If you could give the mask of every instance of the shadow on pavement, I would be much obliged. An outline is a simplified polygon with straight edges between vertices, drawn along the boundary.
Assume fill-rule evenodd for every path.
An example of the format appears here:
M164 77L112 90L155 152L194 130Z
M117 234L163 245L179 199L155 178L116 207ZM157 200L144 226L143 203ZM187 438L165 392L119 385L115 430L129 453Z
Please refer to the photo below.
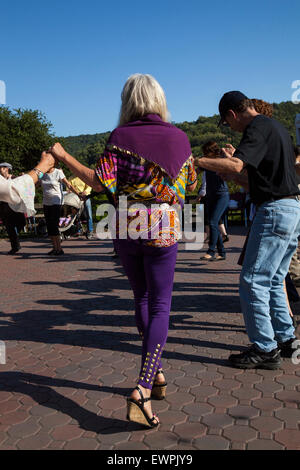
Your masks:
M104 417L88 410L79 405L71 399L60 394L51 387L69 387L80 390L106 391L109 393L119 393L123 395L130 390L125 389L104 387L63 379L54 378L33 374L18 372L3 372L0 376L0 391L10 391L31 397L39 404L70 416L77 421L81 429L94 432L100 434L113 434L123 432L130 432L141 429L140 425L130 422L120 419ZM125 414L123 408L119 414Z

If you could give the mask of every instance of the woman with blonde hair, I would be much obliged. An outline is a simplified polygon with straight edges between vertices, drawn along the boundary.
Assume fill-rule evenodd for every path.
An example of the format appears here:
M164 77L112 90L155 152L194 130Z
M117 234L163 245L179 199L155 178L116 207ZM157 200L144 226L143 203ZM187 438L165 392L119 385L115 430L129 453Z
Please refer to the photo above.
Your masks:
M130 282L134 294L136 323L142 342L142 355L138 385L132 392L127 404L127 419L137 422L151 428L159 425L159 419L152 411L151 398L161 399L165 397L167 383L162 370L161 359L163 349L167 338L174 274L177 252L177 242L180 237L179 217L175 206L183 207L186 189L195 189L197 181L190 145L186 134L168 122L168 113L165 95L160 85L151 75L136 74L129 77L123 89L119 125L111 134L104 152L101 156L95 170L86 168L65 152L58 142L51 149L54 156L65 163L72 171L96 191L105 190L109 198L117 209L119 223L122 218L122 212L119 208L119 197L125 195L129 209L126 213L126 222L129 233L125 239L121 234L121 224L117 224L114 245ZM138 216L144 220L136 230L138 237L131 235L132 222L136 220L137 210L130 206L137 202L142 203L145 209L139 209Z

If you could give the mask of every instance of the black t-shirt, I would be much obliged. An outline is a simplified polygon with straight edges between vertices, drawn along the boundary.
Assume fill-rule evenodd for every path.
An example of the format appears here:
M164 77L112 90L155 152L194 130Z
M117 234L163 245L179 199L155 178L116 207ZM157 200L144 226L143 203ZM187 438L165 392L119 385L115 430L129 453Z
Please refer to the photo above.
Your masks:
M279 199L285 196L296 195L300 194L298 188L295 167L295 158L293 146L291 138L285 127L275 120L262 115L257 115L245 129L241 142L233 155L247 164L250 196L254 204L260 204L267 201Z

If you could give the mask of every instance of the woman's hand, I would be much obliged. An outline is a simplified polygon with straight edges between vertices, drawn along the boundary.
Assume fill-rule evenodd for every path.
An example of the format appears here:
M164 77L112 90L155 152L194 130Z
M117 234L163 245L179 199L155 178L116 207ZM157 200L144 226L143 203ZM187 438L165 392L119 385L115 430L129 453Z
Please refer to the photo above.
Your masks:
M236 149L230 144L226 144L224 148L221 149L225 157L229 158L232 157L235 152Z
M39 162L36 166L36 168L40 169L43 173L47 173L49 170L55 166L55 159L51 153L47 152L43 151L45 152L42 152L40 161Z
M58 160L62 162L67 154L67 153L60 143L58 142L51 147L50 147L48 151L52 153L52 155Z
M46 173L52 168L55 166L55 159L51 153L47 152L42 152L40 161L36 165L33 170L29 171L28 173L31 177L32 178L34 183L36 184L41 176Z

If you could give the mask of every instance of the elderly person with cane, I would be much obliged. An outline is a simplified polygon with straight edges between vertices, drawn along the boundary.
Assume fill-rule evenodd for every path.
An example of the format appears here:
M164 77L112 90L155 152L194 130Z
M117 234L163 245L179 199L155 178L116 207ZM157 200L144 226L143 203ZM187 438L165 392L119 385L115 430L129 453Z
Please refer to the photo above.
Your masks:
M137 239L122 239L117 230L114 245L122 263L132 288L135 300L135 311L137 328L142 339L142 354L138 385L132 392L127 402L127 419L137 422L150 428L158 426L159 419L152 411L151 398L164 399L166 388L166 383L161 364L161 357L167 337L175 266L176 262L179 220L175 205L183 207L186 189L194 189L197 183L197 178L190 146L186 134L168 122L168 113L164 91L156 80L150 75L135 74L128 79L123 89L121 97L122 101L119 125L111 134L104 152L101 156L95 170L86 168L66 152L58 142L50 150L56 158L60 160L77 176L96 191L106 191L110 200L118 210L119 196L126 196L130 214L130 205L136 202L142 203L146 209L148 220L145 232ZM134 218L126 215L128 226ZM157 230L153 237L153 227Z

